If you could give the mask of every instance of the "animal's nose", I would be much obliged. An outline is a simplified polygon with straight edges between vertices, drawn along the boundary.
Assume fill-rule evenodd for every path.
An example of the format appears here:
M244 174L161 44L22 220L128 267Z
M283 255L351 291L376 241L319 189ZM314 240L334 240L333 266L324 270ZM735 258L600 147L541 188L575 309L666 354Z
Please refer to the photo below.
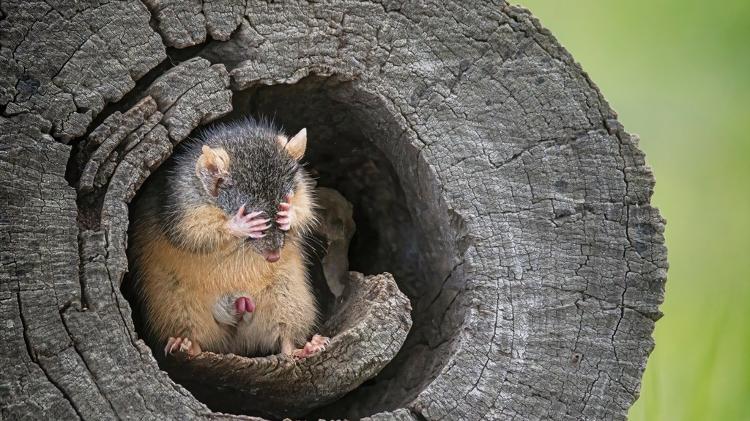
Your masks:
M274 250L267 250L263 252L263 256L267 261L272 263L278 261L280 258L280 251L281 250L278 249Z

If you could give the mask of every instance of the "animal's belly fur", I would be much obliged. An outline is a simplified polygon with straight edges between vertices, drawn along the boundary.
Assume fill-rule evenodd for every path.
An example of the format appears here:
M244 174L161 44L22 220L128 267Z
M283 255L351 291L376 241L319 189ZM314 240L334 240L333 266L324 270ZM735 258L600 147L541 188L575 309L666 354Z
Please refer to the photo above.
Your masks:
M279 323L277 315L288 304L280 301L298 299L312 302L312 297L279 296L277 289L282 282L306 282L300 254L292 242L282 250L280 261L270 264L251 249L228 248L209 254L195 254L176 249L164 237L147 245L147 252L143 254L144 276L150 278L144 282L147 300L159 300L150 304L151 325L159 340L165 340L171 336L187 335L200 343L203 350L224 353L249 354L276 352L279 346ZM234 328L221 325L214 320L212 310L221 295L227 293L239 293L250 296L255 302L256 308L250 320L241 322ZM310 320L307 326L312 326L314 320Z

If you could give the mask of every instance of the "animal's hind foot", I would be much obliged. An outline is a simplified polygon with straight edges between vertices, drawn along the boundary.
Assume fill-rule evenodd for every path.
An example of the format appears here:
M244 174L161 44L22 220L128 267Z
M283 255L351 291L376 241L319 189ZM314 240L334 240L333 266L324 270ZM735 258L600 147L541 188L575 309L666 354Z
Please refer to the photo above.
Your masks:
M170 337L164 349L165 356L170 355L174 356L177 360L188 360L194 358L202 352L200 347L196 341L192 341L186 337Z
M330 338L315 334L310 341L305 344L305 346L300 349L297 349L292 352L292 356L296 359L304 359L312 356L324 351L330 342Z

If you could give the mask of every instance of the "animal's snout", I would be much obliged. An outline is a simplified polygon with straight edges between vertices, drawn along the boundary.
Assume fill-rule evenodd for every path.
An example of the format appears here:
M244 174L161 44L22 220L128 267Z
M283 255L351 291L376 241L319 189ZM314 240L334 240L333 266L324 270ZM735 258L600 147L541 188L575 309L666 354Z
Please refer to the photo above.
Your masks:
M266 250L262 252L263 256L266 260L267 261L272 263L278 261L280 258L280 249L277 249L273 250Z

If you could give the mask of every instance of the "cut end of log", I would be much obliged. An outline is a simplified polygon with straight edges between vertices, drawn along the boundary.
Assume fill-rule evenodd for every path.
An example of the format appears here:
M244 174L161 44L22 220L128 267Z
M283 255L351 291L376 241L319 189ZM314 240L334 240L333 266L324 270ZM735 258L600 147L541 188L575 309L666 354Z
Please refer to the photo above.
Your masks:
M273 416L301 413L321 404L309 417L391 419L623 419L638 394L663 296L667 267L663 218L650 203L654 180L634 137L625 131L595 85L548 31L527 11L501 2L465 1L430 4L339 0L327 2L185 2L148 0L76 5L12 2L3 8L0 89L0 172L3 178L0 206L0 271L4 350L2 416L9 419L35 418L222 418L161 371L135 331L131 310L119 289L127 273L128 205L148 177L194 129L215 119L264 114L273 117L292 133L307 126L310 141L305 155L321 186L335 188L352 204L356 235L336 240L349 245L348 264L360 273L391 273L411 305L412 330L402 339L408 319L394 320L408 305L396 290L385 300L390 277L378 274L375 290L334 288L323 300L326 326L339 342L319 357L290 365L274 356L261 360L205 355L189 364L216 385L236 370L273 369L264 387L282 389L292 371L310 381L301 407L245 407L234 400L223 405ZM382 369L333 367L326 356L329 352L354 364L365 360ZM384 348L350 347L355 332ZM314 374L318 368L341 372L337 384ZM385 335L371 320L387 321L397 334ZM341 268L323 264L312 272L341 275ZM393 358L385 365L376 354L355 354L376 349ZM243 392L251 386L234 378ZM378 316L377 309L399 311Z

